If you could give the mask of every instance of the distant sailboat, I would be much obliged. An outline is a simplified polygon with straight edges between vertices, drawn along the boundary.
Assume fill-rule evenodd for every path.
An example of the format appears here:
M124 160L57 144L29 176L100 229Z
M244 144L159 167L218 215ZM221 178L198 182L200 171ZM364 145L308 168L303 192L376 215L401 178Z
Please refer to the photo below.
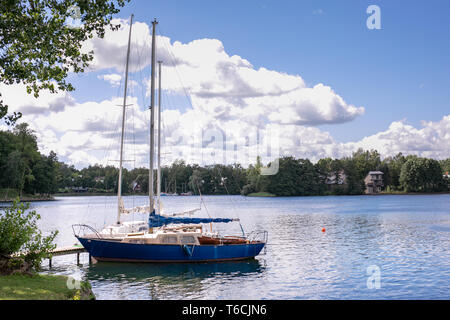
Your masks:
M161 167L160 158L161 134L161 62L159 62L158 137L157 180L157 197L155 202L153 189L154 175L153 171L154 145L155 84L156 40L156 18L152 23L153 28L152 43L150 141L149 200L149 206L144 206L125 209L121 194L124 125L126 101L132 18L132 14L130 21L124 96L119 170L118 209L116 224L105 228L99 232L90 226L81 224L72 226L76 237L93 258L100 261L158 262L193 262L239 260L252 258L258 255L264 247L267 241L267 231L254 232L246 236L243 231L243 236L221 236L217 233L212 233L211 223L228 223L240 220L229 218L205 218L179 217L185 215L193 215L199 208L169 215L162 213L161 198ZM148 213L148 221L121 222L121 215L132 213ZM210 232L206 232L203 224L210 224Z

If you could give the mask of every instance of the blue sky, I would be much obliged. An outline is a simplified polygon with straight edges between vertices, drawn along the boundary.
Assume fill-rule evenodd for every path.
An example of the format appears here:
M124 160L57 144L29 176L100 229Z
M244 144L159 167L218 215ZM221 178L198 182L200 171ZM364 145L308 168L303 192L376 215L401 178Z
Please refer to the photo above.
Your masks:
M97 161L99 157L91 157L92 152L99 154L98 143L110 143L103 116L106 111L113 122L121 108L106 107L121 102L113 99L123 95L123 69L128 31L127 19L134 13L134 35L149 42L148 28L155 17L159 22L157 34L170 38L170 49L177 59L185 60L192 68L179 67L182 79L190 89L194 109L182 90L164 94L166 110L177 108L179 112L169 112L162 119L168 119L169 131L179 131L177 135L186 135L193 130L189 125L198 118L204 127L215 121L219 130L233 130L231 142L254 130L266 111L265 124L276 123L282 125L282 149L295 156L316 159L327 156L340 158L359 148L378 149L385 157L400 152L438 158L450 157L449 135L450 125L450 2L445 0L418 1L312 0L293 1L249 0L208 1L204 0L180 1L171 0L159 1L133 0L115 17L125 19L125 25L121 35L115 33L100 41L90 41L98 51L94 71L69 76L77 90L58 100L50 97L43 102L19 102L17 108L31 111L24 119L35 127L43 150L56 150L63 160L83 166ZM141 85L130 92L142 112L150 101L142 93L148 90L144 81L151 73L148 65L141 72L131 73L130 79ZM381 30L368 30L366 23L370 15L366 11L370 5L378 5L381 11ZM100 77L119 77L121 86L114 85ZM140 54L150 55L149 50L133 41L132 50L148 50ZM147 116L136 109L133 120L138 122ZM206 98L202 89L211 86L212 99ZM145 122L140 127L141 137L148 136ZM90 141L82 145L76 138ZM142 157L147 156L142 145ZM54 105L48 111L45 105ZM63 98L67 105L60 106Z
M448 17L450 2L446 1L334 1L214 1L137 1L122 12L126 16L129 12L138 12L136 19L143 20L158 17L164 30L171 38L186 42L199 38L207 37L220 39L228 52L244 57L254 65L285 72L299 74L310 84L322 82L332 87L347 100L356 105L363 105L366 109L365 115L350 124L327 125L326 129L342 141L361 138L385 128L393 121L405 118L416 126L422 120L438 120L450 111L450 21ZM367 15L366 8L372 4L380 5L382 30L369 30L366 26Z
M128 4L117 17L128 18L132 12L136 20L149 23L155 16L160 22L160 32L174 40L186 43L196 39L207 38L218 39L223 42L226 52L231 55L236 54L250 61L254 66L300 75L310 87L320 82L330 86L349 103L365 107L365 114L350 122L341 124L321 125L322 129L330 132L337 141L346 142L362 138L387 128L391 122L403 119L417 127L421 120L438 121L450 111L450 21L448 17L450 2L444 0L420 1L271 1L264 0L230 1L153 1L135 0ZM381 10L381 30L369 30L366 26L367 15L366 10L370 4L377 4ZM81 90L91 85L74 82L78 88L74 96L91 98L93 90ZM108 85L92 79L97 87Z

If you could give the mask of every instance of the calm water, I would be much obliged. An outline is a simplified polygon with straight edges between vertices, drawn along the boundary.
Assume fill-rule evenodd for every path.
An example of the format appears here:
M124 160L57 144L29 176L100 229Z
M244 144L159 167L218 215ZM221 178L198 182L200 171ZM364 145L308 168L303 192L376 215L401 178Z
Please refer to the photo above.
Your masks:
M242 262L206 264L165 264L161 265L141 264L99 263L89 266L87 254L82 254L82 266L76 266L76 255L54 258L52 271L45 264L44 272L72 275L76 278L89 280L98 299L450 299L450 195L411 195L393 196L379 196L302 197L288 198L246 198L238 196L204 196L209 213L218 217L239 217L246 232L263 228L269 232L269 241L265 253L253 260ZM32 205L42 216L41 226L43 230L59 229L60 233L57 240L58 245L71 245L77 242L72 233L71 225L75 223L87 223L99 228L115 219L116 197L60 197L58 201L36 203ZM199 197L164 197L166 212L198 207ZM368 289L367 281L370 274L366 272L371 265L380 270L380 289ZM239 223L216 224L218 230L233 234L240 234ZM146 197L126 197L126 206L146 204ZM197 216L207 216L205 209ZM136 216L129 218L137 220L143 217Z

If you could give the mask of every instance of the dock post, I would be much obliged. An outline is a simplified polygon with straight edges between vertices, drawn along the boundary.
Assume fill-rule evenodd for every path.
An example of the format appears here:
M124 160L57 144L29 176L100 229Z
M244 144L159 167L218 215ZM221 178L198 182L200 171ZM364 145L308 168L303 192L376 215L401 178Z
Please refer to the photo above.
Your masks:
M81 265L80 264L79 262L80 254L80 253L77 253L77 266Z
M49 258L49 268L52 268L52 260L53 259Z

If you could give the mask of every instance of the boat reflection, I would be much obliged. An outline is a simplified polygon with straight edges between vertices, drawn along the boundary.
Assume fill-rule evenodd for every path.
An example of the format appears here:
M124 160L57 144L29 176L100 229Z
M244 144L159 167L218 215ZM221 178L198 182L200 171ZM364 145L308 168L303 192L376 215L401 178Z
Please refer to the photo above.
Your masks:
M218 275L240 276L248 274L252 274L262 272L264 268L256 258L243 261L212 263L159 263L155 264L141 263L126 263L100 262L90 265L86 272L89 279L108 279L119 278L123 280L139 280L160 277L168 280L172 279L178 279L182 277L197 278L201 279L211 277Z
M206 290L212 285L217 282L228 281L240 281L244 277L254 277L258 274L264 272L265 267L258 259L251 259L243 261L212 263L164 263L152 264L101 262L85 267L85 276L93 286L94 294L96 286L101 286L110 285L115 288L108 295L103 291L99 299L120 299L129 295L129 291L140 291L133 295L139 299L171 299L181 297L187 297L194 298L204 296Z

